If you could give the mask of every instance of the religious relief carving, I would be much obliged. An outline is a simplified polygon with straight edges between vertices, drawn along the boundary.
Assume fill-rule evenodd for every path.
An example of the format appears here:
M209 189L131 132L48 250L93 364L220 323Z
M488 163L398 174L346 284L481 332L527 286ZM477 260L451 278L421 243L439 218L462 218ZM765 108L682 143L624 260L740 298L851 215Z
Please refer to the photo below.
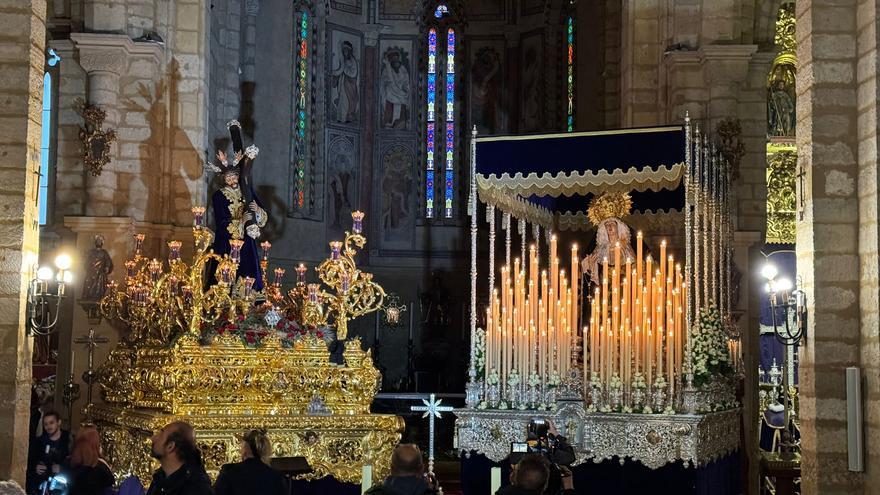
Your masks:
M103 123L106 117L106 111L96 106L86 104L79 100L79 112L84 120L84 125L80 127L79 138L81 142L81 154L85 165L93 176L99 176L106 165L111 161L110 150L112 144L116 139L116 131L112 129L103 129Z
M797 155L795 150L787 148L768 152L767 195L767 243L794 243L796 238L796 225L795 221L796 209L796 199L795 176L797 164Z
M331 122L339 124L356 124L360 121L361 79L361 56L362 40L359 35L339 30L332 30L331 35L331 48L329 66L330 112Z
M380 78L381 124L383 128L406 130L410 127L411 90L412 84L410 69L411 69L409 51L399 46L391 46L383 51L381 74Z
M733 181L739 177L739 170L742 158L745 152L745 146L741 139L742 131L741 121L738 118L728 117L717 124L715 131L718 141L718 150L724 159L731 166L731 177Z

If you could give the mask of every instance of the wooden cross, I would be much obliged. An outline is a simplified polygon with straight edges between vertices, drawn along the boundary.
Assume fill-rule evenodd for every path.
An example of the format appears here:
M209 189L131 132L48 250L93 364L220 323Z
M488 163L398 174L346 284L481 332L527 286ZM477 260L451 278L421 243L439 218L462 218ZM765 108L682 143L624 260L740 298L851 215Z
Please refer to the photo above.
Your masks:
M429 421L429 437L428 460L428 472L433 475L434 459L434 446L435 418L441 418L441 413L452 411L454 407L446 406L441 406L442 400L435 400L435 394L429 394L429 400L422 399L423 406L410 406L412 412L424 412L422 418L428 417Z

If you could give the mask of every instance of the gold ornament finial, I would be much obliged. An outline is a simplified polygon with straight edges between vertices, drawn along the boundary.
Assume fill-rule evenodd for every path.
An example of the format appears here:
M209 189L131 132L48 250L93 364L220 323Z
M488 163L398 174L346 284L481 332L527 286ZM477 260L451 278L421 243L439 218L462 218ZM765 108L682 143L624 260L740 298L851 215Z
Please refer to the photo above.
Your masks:
M599 226L601 223L609 218L621 218L630 214L632 207L632 200L628 192L606 192L593 198L590 202L587 212L588 220L595 226Z

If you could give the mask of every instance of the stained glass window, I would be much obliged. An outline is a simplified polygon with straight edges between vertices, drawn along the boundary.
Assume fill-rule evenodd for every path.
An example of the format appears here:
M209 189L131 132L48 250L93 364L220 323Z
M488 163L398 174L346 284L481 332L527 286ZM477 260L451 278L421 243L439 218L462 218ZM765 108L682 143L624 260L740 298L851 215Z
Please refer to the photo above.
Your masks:
M436 66L437 44L437 34L436 29L430 28L428 36L428 68L427 91L427 104L426 153L427 157L426 166L426 218L434 218L434 191L435 139L435 114L436 92Z
M567 16L566 31L567 61L567 76L566 80L567 84L567 99L566 128L568 132L574 131L575 113L574 103L575 93L575 85L574 87L575 76L574 72L575 43L574 38L575 22L573 16Z
M295 87L293 111L294 119L294 158L293 207L294 211L301 211L305 208L306 194L306 168L308 157L307 123L308 119L309 87L309 31L310 19L307 11L302 11L296 26L298 28L296 48L296 62L293 67L293 78L296 82Z
M456 31L451 27L441 27L436 25L428 30L428 66L426 98L427 102L426 140L426 179L425 184L426 218L442 217L448 219L453 218L453 212L455 192L455 171L456 135L455 109L456 85L455 75ZM450 11L442 4L437 7L435 14L437 18L448 16ZM443 186L442 192L437 192L436 174L441 174L439 178ZM446 44L438 43L438 36L446 33ZM446 137L442 142L438 142L438 137Z

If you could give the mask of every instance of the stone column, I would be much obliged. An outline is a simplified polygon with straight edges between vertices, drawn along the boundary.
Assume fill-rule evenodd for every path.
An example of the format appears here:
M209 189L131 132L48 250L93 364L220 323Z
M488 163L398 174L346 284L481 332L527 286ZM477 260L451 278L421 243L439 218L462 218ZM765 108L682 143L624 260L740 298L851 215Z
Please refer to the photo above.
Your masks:
M25 335L25 304L30 268L36 261L39 248L38 215L35 199L37 193L41 134L42 85L45 61L46 21L46 0L14 0L3 3L4 38L0 43L0 163L0 230L3 234L0 248L0 367L0 479L15 479L24 487L29 437L32 340Z
M116 129L119 121L118 100L120 74L127 68L128 47L131 43L127 36L75 33L70 36L79 51L79 63L87 73L88 104L99 107L106 112L106 118L103 124L104 128ZM86 181L86 216L111 216L115 213L114 198L117 187L117 176L111 161L98 176L88 175ZM111 150L111 160L118 154L115 143Z
M738 101L740 89L745 83L748 72L750 59L757 49L757 45L708 45L700 48L701 61L704 71L704 81L708 91L707 126L712 130L718 121L725 118L738 116Z
M825 1L797 1L797 121L798 179L797 270L807 296L808 332L804 347L800 349L800 402L802 461L802 494L827 494L877 493L864 487L862 474L848 471L845 376L844 367L859 365L860 337L859 188L871 189L876 209L876 175L865 175L864 185L860 177L859 162L864 159L865 171L876 171L877 149L859 149L859 127L864 127L866 137L876 136L876 120L861 120L857 101L868 98L876 112L876 86L872 94L861 95L856 83L856 69L859 58L856 42L856 26L874 15L877 8L873 1L841 0L830 6ZM860 79L875 81L877 74L875 43L873 60L859 67ZM878 450L877 438L867 438L867 471L877 469L877 459L871 455ZM864 240L876 243L876 215L872 223L874 238ZM870 332L876 349L877 322ZM868 409L865 419L877 415ZM872 55L866 47L865 63ZM859 3L871 4L866 8L857 8Z

